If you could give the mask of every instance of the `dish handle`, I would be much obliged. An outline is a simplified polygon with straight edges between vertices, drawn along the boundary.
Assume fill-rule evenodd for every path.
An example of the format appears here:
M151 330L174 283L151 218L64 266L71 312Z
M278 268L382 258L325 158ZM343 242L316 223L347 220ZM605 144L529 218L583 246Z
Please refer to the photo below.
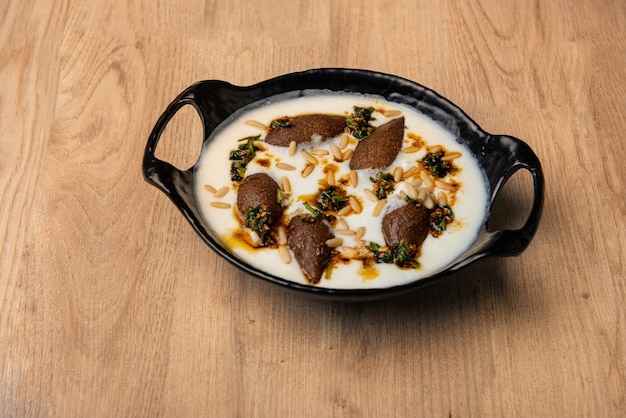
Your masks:
M156 157L155 152L161 136L169 122L180 109L186 105L192 105L204 122L204 115L195 99L194 85L180 94L175 100L171 102L159 118L156 123L148 139L144 153L142 169L145 180L159 189L168 196L190 221L196 217L196 213L192 187L192 169L180 170L171 164Z
M538 228L542 212L544 199L544 178L542 168L538 157L526 143L514 137L505 135L491 135L488 141L487 150L487 155L491 154L494 158L489 177L496 180L490 182L494 185L490 198L490 207L492 206L498 194L511 176L520 169L527 169L533 177L533 204L525 224L518 230L499 230L492 232L485 232L485 240L482 255L505 256L516 256L523 252L529 244Z

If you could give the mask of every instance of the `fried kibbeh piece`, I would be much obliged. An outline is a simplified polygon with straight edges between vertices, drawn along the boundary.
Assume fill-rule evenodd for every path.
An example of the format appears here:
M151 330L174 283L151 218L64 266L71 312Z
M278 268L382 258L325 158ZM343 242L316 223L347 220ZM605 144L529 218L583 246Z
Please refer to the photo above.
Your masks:
M255 208L261 205L265 205L268 212L269 210L269 221L270 225L274 225L282 218L283 212L283 207L278 198L279 192L279 186L270 176L264 173L257 173L246 177L239 185L237 197L237 211L241 220L245 222L248 208Z
M425 240L429 233L430 211L425 207L421 205L411 204L406 204L386 214L382 221L382 229L384 238L387 245L394 245L398 244L402 241L419 246Z
M390 166L394 161L401 149L404 136L404 117L400 117L392 120L379 127L371 134L364 139L360 141L355 149L350 162L350 168L353 170L366 169L380 169Z
M326 242L333 237L327 225L320 220L306 215L302 216L296 215L290 221L287 228L289 246L295 257L305 278L312 284L316 284L320 281L328 260L330 259L332 249L326 245Z
M280 118L275 120L268 133L265 139L266 143L277 146L288 147L293 140L298 144L312 142L313 135L319 135L323 139L331 138L335 137L344 131L346 125L344 117L340 116L320 114L310 114L301 116Z

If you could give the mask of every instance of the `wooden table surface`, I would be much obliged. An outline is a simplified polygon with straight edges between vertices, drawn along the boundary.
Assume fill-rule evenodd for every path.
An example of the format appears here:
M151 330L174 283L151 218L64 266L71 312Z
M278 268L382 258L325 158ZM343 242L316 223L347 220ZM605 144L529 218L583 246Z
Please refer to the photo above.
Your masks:
M201 1L7 0L0 8L0 416L139 416L294 417L298 416L551 417L614 417L626 415L626 226L625 184L626 172L626 4L623 0L585 1L328 1ZM489 132L517 136L529 144L541 159L546 177L546 198L541 226L529 248L520 257L483 260L445 281L403 297L367 303L343 303L306 298L257 281L234 268L206 247L171 202L141 177L141 159L149 132L166 105L187 86L201 79L219 79L246 86L285 73L319 67L364 68L398 75L428 86L456 103ZM202 138L198 119L191 110L177 115L156 153L182 169L194 164ZM529 173L519 171L501 193L496 221L505 227L519 227L528 213L530 193Z

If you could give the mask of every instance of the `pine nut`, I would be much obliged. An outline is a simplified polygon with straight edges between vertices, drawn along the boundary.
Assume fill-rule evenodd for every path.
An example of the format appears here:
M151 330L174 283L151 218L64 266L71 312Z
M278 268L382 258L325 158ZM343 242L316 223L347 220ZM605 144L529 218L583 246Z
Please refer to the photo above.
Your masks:
M311 154L322 157L323 156L329 155L329 151L322 149L315 149L311 151Z
M278 252L282 260L285 264L290 264L291 260L291 256L287 246L283 245L282 245L278 247Z
M230 188L229 186L225 186L221 188L214 193L214 197L219 198L223 197L229 192Z
M326 246L327 246L331 248L335 248L341 246L343 243L343 239L338 237L334 237L336 238L332 238L326 241Z
M361 213L362 209L361 205L357 199L353 196L350 196L349 199L349 205L356 214Z
M227 209L231 207L231 205L227 203L223 202L212 202L209 204L213 207L223 209Z
M289 156L293 157L296 153L297 145L296 141L291 141L289 145L289 148L288 152Z
M343 161L343 154L341 150L338 146L333 143L330 144L330 149L335 159L340 162L341 161Z
M434 185L439 188L442 189L452 191L453 191L457 188L455 186L449 183L445 182L441 180L435 180Z
M383 110L382 113L385 117L392 117L397 116L401 114L401 110L391 109L389 110Z
M282 176L281 179L281 184L283 192L288 193L290 193L292 189L291 188L291 184L289 178L285 176Z
M246 120L245 123L246 125L259 128L263 130L268 130L268 127L265 125L255 120Z
M434 207L434 203L432 198L430 194L427 194L423 202L424 206L428 209L432 209Z
M208 184L205 184L204 186L206 190L210 192L211 193L215 193L217 190L212 186Z
M405 186L407 190L407 192L410 198L413 199L417 200L418 196L418 193L415 187L411 183L407 182L405 182Z
M366 230L365 227L362 226L358 228L354 237L355 242L357 242L361 240L365 234Z
M379 200L377 196L373 191L369 189L365 189L364 192L367 198L372 201L375 202L376 202Z
M329 186L335 186L335 177L334 172L333 170L329 170L327 173L326 180Z
M353 209L352 209L351 205L347 205L341 209L336 213L341 216L346 216L352 213Z
M312 154L305 150L303 150L302 149L301 154L309 164L317 165L319 162L316 157L312 155Z
M380 215L387 201L386 199L380 199L374 208L373 213L372 213L374 217L376 217Z
M288 241L286 230L281 224L277 229L278 240L278 244L281 245L287 245Z
M412 166L408 168L410 169L405 170L402 176L403 179L406 179L414 175L417 171L417 167L416 166Z
M447 154L440 159L443 161L451 161L462 156L463 155L459 152L454 152Z
M357 187L358 183L358 175L356 171L352 170L349 173L349 181L352 187Z
M445 193L440 191L437 195L437 199L439 206L445 207L446 205L447 207L447 197Z
M420 173L420 177L421 179L427 186L432 187L434 186L434 181L427 171L421 171Z
M349 142L349 136L346 134L344 134L341 139L339 144L339 148L341 149L345 149L348 146Z
M396 182L400 182L402 180L402 176L404 171L402 167L396 167L393 172L394 181Z
M420 147L414 146L410 146L408 147L407 147L402 150L404 152L402 153L407 153L407 154L411 153L415 153L415 152L419 151Z
M277 164L276 162L276 167L280 169L287 170L294 170L297 168L292 165L286 163L278 162Z
M301 174L304 178L308 177L312 172L314 170L315 166L310 164L307 164L304 168Z

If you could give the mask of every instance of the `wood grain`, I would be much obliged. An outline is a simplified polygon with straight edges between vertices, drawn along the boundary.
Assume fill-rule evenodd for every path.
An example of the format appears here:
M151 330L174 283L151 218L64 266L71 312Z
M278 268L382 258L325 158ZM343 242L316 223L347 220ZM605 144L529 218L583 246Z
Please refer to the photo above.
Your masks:
M626 154L626 8L622 0L541 2L478 0L464 2L368 1L358 5L347 1L161 1L9 0L0 5L0 340L0 416L607 416L626 416L625 202ZM547 181L545 209L541 227L528 250L520 257L482 261L444 282L405 297L364 304L348 304L307 299L255 281L210 252L167 199L142 180L140 164L148 134L163 109L183 88L200 79L219 79L246 86L280 74L316 67L364 68L399 75L424 84L454 101L489 132L510 134L526 141L541 158ZM184 169L194 163L202 138L199 122L192 111L179 115L158 147L159 156ZM491 227L519 227L528 212L531 186L526 172L513 177L500 196Z

